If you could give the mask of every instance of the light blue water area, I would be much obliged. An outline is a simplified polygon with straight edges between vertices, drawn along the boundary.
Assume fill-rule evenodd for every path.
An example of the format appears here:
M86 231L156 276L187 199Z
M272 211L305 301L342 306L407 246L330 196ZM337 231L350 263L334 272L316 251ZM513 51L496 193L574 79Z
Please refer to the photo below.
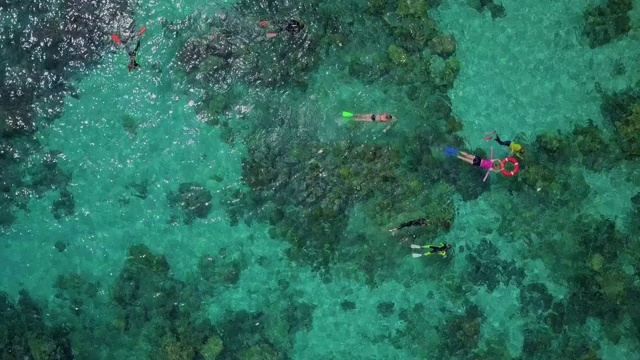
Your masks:
M522 131L532 138L538 133L552 129L567 131L589 118L601 124L600 102L593 85L597 81L606 89L618 92L637 80L637 71L630 74L631 78L611 75L615 63L620 62L631 69L638 65L638 47L633 45L638 40L634 35L595 49L589 49L587 41L581 34L582 10L594 1L581 1L568 3L544 1L526 5L506 0L503 4L509 16L499 21L488 21L489 12L479 13L462 2L447 2L435 12L441 26L459 39L457 56L464 65L454 87L450 92L455 111L465 122L464 135L474 145L480 145L483 132L496 130L501 134L515 134Z
M35 133L44 151L59 150L58 166L73 177L68 187L75 201L75 215L56 221L50 208L61 192L54 190L30 199L26 211L18 211L17 221L2 234L0 288L15 299L23 288L39 301L54 300L54 283L60 275L75 273L99 285L98 299L107 302L132 245L143 244L168 258L172 276L187 282L201 276L196 271L203 255L236 259L245 264L237 284L213 292L194 295L204 307L200 316L220 325L230 313L263 313L264 331L271 347L290 350L282 359L436 359L423 349L448 347L449 338L477 338L460 358L491 353L497 338L504 341L502 358L519 358L530 329L547 327L536 314L522 312L521 286L543 283L558 302L570 297L572 285L555 272L562 259L550 260L565 244L536 257L530 253L541 240L536 232L513 238L501 235L497 229L509 214L520 211L519 201L500 175L490 176L491 190L468 202L454 194L455 223L433 241L454 244L455 254L445 259L435 256L411 259L409 245L422 239L412 235L391 236L365 208L374 203L364 201L335 217L349 220L343 237L376 242L381 261L395 262L399 247L406 258L373 288L354 263L336 261L324 275L289 254L291 245L271 232L272 227L256 215L254 221L232 222L227 207L238 190L249 191L242 175L248 149L282 143L304 147L310 138L318 158L338 143L392 146L432 119L427 104L420 108L405 95L406 86L379 81L369 85L349 75L347 65L353 57L365 58L386 52L393 39L378 32L368 16L353 12L354 37L371 38L370 42L330 48L310 75L304 92L294 86L273 88L251 83L236 84L240 94L221 117L234 132L233 142L224 141L226 128L208 125L200 107L204 90L187 81L176 59L184 44L183 37L172 37L163 25L190 17L198 29L198 19L234 13L233 1L150 1L136 3L135 22L147 26L139 56L141 68L128 73L126 53L109 47L100 63L74 79L78 97L66 96L62 116ZM606 92L619 91L640 81L637 21L628 36L591 50L580 32L583 10L594 1L503 1L507 16L494 20L460 0L446 0L429 12L441 32L455 35L461 70L448 94L453 114L464 123L459 134L469 149L494 147L501 158L507 149L482 140L484 132L495 130L507 140L523 132L531 144L540 133L567 132L591 119L606 134L612 133L601 113L601 99L593 84L598 82ZM640 187L631 175L635 164L620 164L601 173L576 167L568 170L585 177L589 190L578 209L567 210L567 223L583 213L611 218L620 230L629 234L626 218L633 208L631 200ZM168 194L178 191L181 183L201 183L212 195L212 211L189 225L171 220L177 211L169 206ZM592 352L602 359L636 359L638 342L625 336L617 343L602 335L609 325L592 317L576 330L598 345ZM492 286L460 281L480 271L472 253L488 242L498 245L494 262L519 264L514 279ZM384 124L345 124L340 112L391 112L399 121L384 133ZM313 305L312 327L294 332L281 315L295 301ZM458 334L445 333L448 320L465 315L470 307L481 312L478 322L463 320ZM116 343L101 348L103 358L132 356L137 350L118 349ZM280 116L296 121L270 133L256 131ZM334 10L346 12L365 5L338 1ZM547 239L561 239L567 230L549 228ZM566 267L589 269L591 257ZM385 214L394 223L408 220L403 214ZM630 69L625 75L611 75L615 65ZM234 109L237 105L254 107L245 115ZM635 277L636 271L627 258L627 275ZM68 245L63 253L54 248L60 241ZM353 302L354 308L346 312L344 302ZM261 14L243 21L252 25ZM383 303L394 304L387 315ZM350 249L370 250L355 243ZM418 336L420 344L407 343ZM419 205L407 202L407 210Z
M58 274L47 269L55 268L64 273L71 270L92 275L103 281L116 274L128 246L138 242L146 243L154 250L181 248L195 253L172 252L177 263L186 265L173 267L178 272L186 271L193 263L195 254L228 239L218 239L230 229L226 226L213 230L226 221L220 207L199 230L167 226L168 214L166 191L175 191L181 182L194 181L206 184L213 193L219 194L239 185L240 169L239 153L220 141L216 129L204 126L193 109L198 95L176 82L170 71L157 72L147 66L135 75L127 72L125 54L115 50L78 85L80 99L66 98L64 115L50 127L37 135L47 150L60 150L64 155L60 167L74 175L71 190L75 198L78 217L56 224L53 220L46 201L32 201L30 210L12 230L16 234L26 234L45 249L50 249L58 239L79 245L70 247L69 254L27 251L34 245L15 237L10 249L12 263L4 271L39 277L37 282L50 283ZM146 20L149 30L145 33L142 64L159 63L162 68L167 68L176 50L171 48L171 41L166 41L158 24L160 16L171 14L180 17L176 9L183 9L187 15L199 6L183 8L177 4L175 8L169 6L155 8L153 20ZM134 198L127 187L135 183L148 183L150 195L145 199ZM127 131L125 123L129 121L135 130ZM222 183L211 180L215 176L223 177ZM46 287L34 286L46 293Z

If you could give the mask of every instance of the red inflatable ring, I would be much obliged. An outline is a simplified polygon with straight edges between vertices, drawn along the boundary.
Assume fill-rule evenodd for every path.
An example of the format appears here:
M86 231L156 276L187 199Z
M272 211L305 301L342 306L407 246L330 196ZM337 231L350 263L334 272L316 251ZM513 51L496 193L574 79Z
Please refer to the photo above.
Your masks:
M516 174L519 170L519 164L515 158L513 157L507 157L501 161L501 171L503 175L508 176L512 176ZM506 162L512 163L514 167L511 171L506 170L505 164L508 163Z

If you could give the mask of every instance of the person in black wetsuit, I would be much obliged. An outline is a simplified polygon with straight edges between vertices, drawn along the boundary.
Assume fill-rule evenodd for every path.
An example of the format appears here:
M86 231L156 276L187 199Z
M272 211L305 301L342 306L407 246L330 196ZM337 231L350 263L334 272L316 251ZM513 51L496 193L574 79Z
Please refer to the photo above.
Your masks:
M296 20L292 19L285 22L278 24L276 29L274 29L271 31L267 32L266 37L271 38L276 37L278 33L284 31L292 35L296 35L306 28L306 25ZM259 27L266 27L270 25L269 21L264 20L259 22Z
M291 19L293 20L290 20L285 23L280 24L280 26L281 30L285 31L291 34L291 35L295 35L302 31L305 27L305 25L296 20Z
M128 66L127 66L129 71L133 70L135 68L139 67L139 65L136 60L137 51L139 50L140 46L140 39L138 39L135 48L131 51L127 52L130 58Z
M426 219L421 218L419 219L413 220L406 222L402 223L397 227L388 230L395 234L396 231L403 228L417 226L427 226L427 222Z
M143 33L146 31L146 27L142 27L137 33L128 39L123 40L116 34L112 34L111 37L116 43L120 45L127 50L127 54L129 55L129 63L127 67L129 71L130 71L140 66L139 65L136 60L137 53L140 47L140 39ZM136 40L136 45L132 50L129 46L130 40Z

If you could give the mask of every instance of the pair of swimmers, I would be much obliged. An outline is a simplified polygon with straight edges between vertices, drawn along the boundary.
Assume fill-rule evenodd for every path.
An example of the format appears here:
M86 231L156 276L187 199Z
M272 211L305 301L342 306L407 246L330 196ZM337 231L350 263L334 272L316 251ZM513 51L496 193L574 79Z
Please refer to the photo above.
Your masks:
M293 36L297 35L306 28L306 25L294 19L284 22L273 24L269 21L265 20L258 22L259 26L267 29L266 38L272 38L277 37L278 33L285 32ZM112 34L112 39L126 50L129 57L129 63L127 67L130 71L140 66L136 59L138 51L140 47L141 36L145 31L147 27L143 27L133 36L127 39L122 40L117 34ZM355 121L366 122L374 122L387 123L391 124L395 120L393 116L385 112L380 114L355 114L353 118ZM135 42L135 46L129 46Z
M502 162L497 159L483 159L478 156L467 153L463 151L458 151L450 147L445 150L445 154L457 156L460 159L468 163L494 172L498 172L502 171ZM436 253L446 257L447 251L452 247L448 244L442 242L438 245L411 245L411 249L427 249L427 253L413 253L413 257L429 256ZM508 146L514 156L521 157L525 152L524 148L519 144L512 141L502 141L495 131L490 133L491 137L485 137L485 140L492 140L495 134L495 140L501 145ZM394 234L402 228L418 226L427 226L426 220L422 218L403 223L389 230ZM369 114L358 116L364 121ZM372 119L371 121L376 121Z
M448 149L444 152L449 155L455 155L460 159L475 166L495 172L499 172L502 170L501 165L501 160L495 159L483 159L476 155L469 154L463 151L458 151L452 148L446 148ZM522 157L526 150L518 143L511 141L502 141L497 133L495 131L487 134L491 135L485 138L485 140L495 140L498 144L509 147L511 154L518 157ZM494 134L496 138L493 138Z
M143 27L138 32L138 33L127 39L122 39L116 34L112 34L112 38L115 42L123 47L126 51L129 57L128 70L130 71L140 66L136 59L140 44L141 36L147 28ZM272 25L270 21L263 20L258 23L259 26L268 29L266 36L268 38L272 38L277 37L278 33L285 32L291 35L296 35L305 29L306 25L294 19Z
M266 20L260 21L258 24L260 27L267 28L268 32L266 33L266 37L270 39L276 37L279 33L284 32L288 33L293 36L298 34L306 28L306 25L296 20L292 19L285 22L275 24L271 24L271 22Z
M447 257L447 252L451 249L451 245L442 242L438 245L418 245L412 244L411 247L413 249L426 249L426 252L414 253L411 255L415 258L423 256L429 256L433 254L438 254L444 257ZM413 220L400 224L400 225L389 230L394 234L399 230L403 228L419 226L427 226L427 221L423 218Z

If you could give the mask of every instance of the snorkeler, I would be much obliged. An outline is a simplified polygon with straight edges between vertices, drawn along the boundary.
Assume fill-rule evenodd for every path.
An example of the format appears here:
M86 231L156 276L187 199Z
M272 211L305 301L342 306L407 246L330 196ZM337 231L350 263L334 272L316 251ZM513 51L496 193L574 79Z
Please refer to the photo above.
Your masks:
M370 114L353 114L355 122L356 121L369 122L376 122L376 121L384 123L392 122L394 117L386 112L378 115L372 113Z
M128 51L128 54L130 58L129 63L127 67L129 71L133 70L134 68L139 67L139 65L136 60L137 52L139 50L140 44L140 39L138 39L135 47L133 51Z
M412 258L417 258L423 256L429 256L436 253L441 255L446 258L448 252L451 248L451 246L442 242L438 245L422 245L424 246L412 244L411 247L413 249L427 249L428 251L424 253L412 253Z
M348 123L352 120L360 122L375 122L386 123L387 125L383 130L386 134L386 132L396 120L393 116L385 112L378 115L373 113L367 114L354 114L347 111L343 111L342 115L344 118L343 125Z
M406 222L400 224L399 226L389 230L390 231L394 234L399 230L403 228L417 226L427 226L427 222L426 219L421 218L419 219L413 220Z
M494 131L486 134L491 136L489 136L485 137L485 140L493 140L492 135L495 135L495 141L499 144L504 146L508 146L512 154L513 154L518 157L520 157L525 154L525 150L520 144L510 141L503 141L499 138L498 134Z
M117 43L124 46L129 56L129 63L127 67L129 71L130 71L140 66L139 65L136 60L137 53L140 47L140 38L142 34L146 31L146 27L142 27L137 34L130 38L126 40L121 40L119 36L115 34L112 34L112 39ZM128 45L132 39L133 40L136 39L136 45L132 50Z
M492 159L488 160L486 159L482 159L478 156L469 154L463 151L459 151L456 149L449 147L445 148L445 154L451 156L456 156L460 159L466 162L475 166L495 172L501 172L501 161L497 159Z
M279 32L283 31L288 32L291 36L296 35L306 28L306 25L296 20L292 19L282 23L279 23L276 28L271 31L267 32L266 37L269 38L273 38L277 36ZM270 21L264 20L258 23L260 27L266 27L270 25Z

